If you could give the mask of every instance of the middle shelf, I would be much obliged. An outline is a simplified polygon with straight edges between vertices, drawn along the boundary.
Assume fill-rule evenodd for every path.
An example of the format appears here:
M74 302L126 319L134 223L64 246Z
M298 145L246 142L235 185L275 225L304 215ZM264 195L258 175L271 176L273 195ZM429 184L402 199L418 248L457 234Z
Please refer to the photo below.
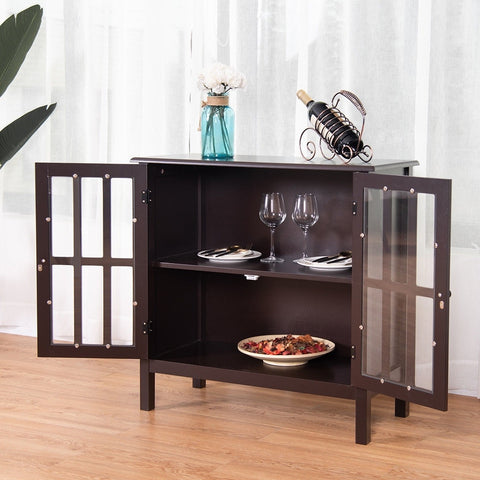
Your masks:
M270 277L325 282L348 284L352 284L352 269L337 271L321 271L313 270L307 267L299 265L293 261L296 257L285 257L285 262L269 264L263 263L256 259L238 263L222 263L212 262L198 257L196 252L190 252L159 258L152 262L152 267L156 268L182 270L213 272L228 274L242 275L256 277Z

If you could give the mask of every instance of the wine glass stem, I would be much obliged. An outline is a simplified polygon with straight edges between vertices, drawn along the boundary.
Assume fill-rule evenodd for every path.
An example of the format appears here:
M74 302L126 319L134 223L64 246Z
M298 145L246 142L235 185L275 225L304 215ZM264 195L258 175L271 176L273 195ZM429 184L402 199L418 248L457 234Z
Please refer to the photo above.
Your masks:
M303 228L304 238L304 243L303 254L303 258L307 258L307 234L308 230L306 227L304 230Z
M274 239L275 227L270 227L270 258L274 258L275 257L274 244Z

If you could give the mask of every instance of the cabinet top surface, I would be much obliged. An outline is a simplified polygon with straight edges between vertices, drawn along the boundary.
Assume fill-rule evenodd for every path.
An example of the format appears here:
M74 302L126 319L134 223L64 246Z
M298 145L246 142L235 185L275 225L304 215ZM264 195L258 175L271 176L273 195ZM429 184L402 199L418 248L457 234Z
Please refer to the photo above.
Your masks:
M135 157L130 160L134 163L152 163L185 165L206 166L239 167L274 168L279 168L313 170L339 170L337 171L364 172L375 171L400 167L401 168L418 165L418 161L412 160L380 159L372 159L369 163L365 163L358 159L354 159L348 164L344 164L341 159L335 158L333 160L317 159L307 161L302 158L290 156L237 155L230 159L202 159L201 154L181 154L179 155L153 156L145 157Z

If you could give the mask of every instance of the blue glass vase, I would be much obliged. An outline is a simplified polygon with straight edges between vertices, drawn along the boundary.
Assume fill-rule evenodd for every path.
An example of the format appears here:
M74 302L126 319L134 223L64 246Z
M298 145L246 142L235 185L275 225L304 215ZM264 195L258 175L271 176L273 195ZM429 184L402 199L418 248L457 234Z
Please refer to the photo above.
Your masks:
M207 98L206 104L203 108L201 119L202 158L211 159L221 159L232 158L234 154L234 111L228 104L229 97L226 95L212 95Z

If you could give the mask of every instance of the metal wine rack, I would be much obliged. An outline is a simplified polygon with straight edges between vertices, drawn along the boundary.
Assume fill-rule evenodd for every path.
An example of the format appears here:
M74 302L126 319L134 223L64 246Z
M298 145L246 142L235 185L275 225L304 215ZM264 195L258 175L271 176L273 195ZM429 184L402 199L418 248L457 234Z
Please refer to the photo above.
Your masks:
M351 92L345 90L341 90L334 95L331 103L321 114L316 117L315 123L315 127L311 126L304 129L300 136L299 141L300 152L303 158L308 161L312 160L315 156L317 152L316 143L311 140L304 141L304 136L307 132L312 131L319 136L318 145L321 153L324 158L331 161L337 154L346 165L355 157L360 158L363 162L367 163L373 158L373 149L368 145L362 145L362 139L365 123L366 111L362 103L356 95ZM338 107L341 96L349 100L356 108L362 116L362 125L360 130L344 115ZM335 148L347 135L353 133L358 137L357 147L353 148L349 145L343 145L339 153ZM326 154L321 143L325 144L330 153Z

